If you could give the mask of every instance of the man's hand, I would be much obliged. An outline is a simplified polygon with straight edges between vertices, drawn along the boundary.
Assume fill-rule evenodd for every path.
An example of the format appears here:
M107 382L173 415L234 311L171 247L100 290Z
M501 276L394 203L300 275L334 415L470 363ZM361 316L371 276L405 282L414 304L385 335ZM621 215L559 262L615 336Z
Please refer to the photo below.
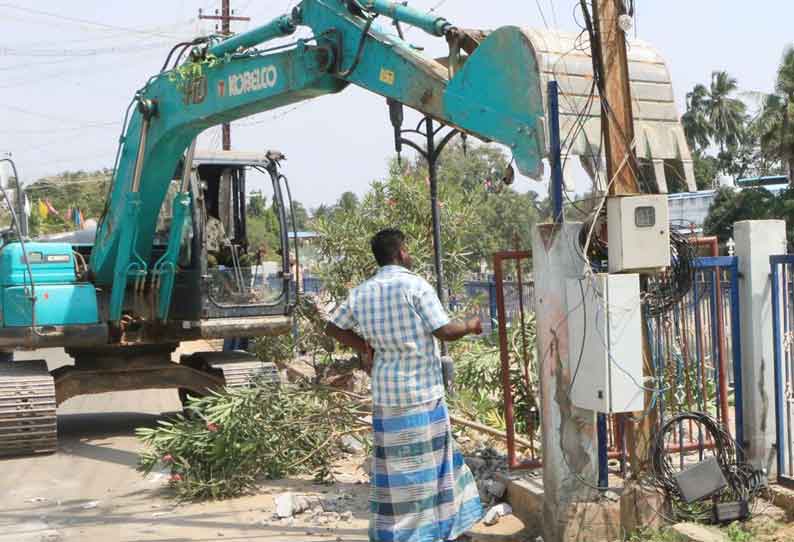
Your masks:
M478 316L464 321L454 321L434 331L433 335L440 340L448 342L457 340L467 335L474 334L482 334L482 325Z
M481 335L483 332L481 319L478 317L474 317L466 320L465 323L469 334L474 335Z
M359 353L361 364L361 369L371 376L372 371L374 364L374 359L375 353L373 348L367 343L367 349Z

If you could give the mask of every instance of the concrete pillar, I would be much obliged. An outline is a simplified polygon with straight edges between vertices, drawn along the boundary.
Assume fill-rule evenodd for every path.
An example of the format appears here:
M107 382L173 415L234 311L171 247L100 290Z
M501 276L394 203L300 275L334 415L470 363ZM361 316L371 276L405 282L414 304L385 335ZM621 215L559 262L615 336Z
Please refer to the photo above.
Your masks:
M566 300L566 279L580 277L585 265L578 248L578 241L581 224L547 225L538 225L533 232L533 272L535 281L537 344L540 373L541 412L544 496L544 539L548 542L560 542L574 526L566 526L577 502L594 500L596 496L598 462L597 457L597 438L595 413L577 408L572 403L569 396L571 377L567 324L566 319L569 309Z
M694 192L698 190L697 187L694 170L694 164L692 160L682 160L683 167L686 181L689 192Z
M751 220L734 223L734 239L740 274L739 291L741 327L742 383L745 447L746 458L757 468L765 468L771 478L776 474L776 455L774 447L776 435L774 380L773 322L769 255L786 253L786 223L781 220Z
M658 189L660 194L667 194L669 190L666 178L665 164L663 159L653 159L653 165L655 177Z

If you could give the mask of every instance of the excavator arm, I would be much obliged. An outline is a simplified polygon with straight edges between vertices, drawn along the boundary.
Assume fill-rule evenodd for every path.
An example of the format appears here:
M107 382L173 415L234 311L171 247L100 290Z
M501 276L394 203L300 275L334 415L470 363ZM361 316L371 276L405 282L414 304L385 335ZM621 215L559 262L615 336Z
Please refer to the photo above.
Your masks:
M499 142L509 147L521 172L532 176L538 174L544 146L543 109L538 68L529 39L517 27L503 27L491 33L466 59L458 59L463 34L442 17L423 13L387 0L303 0L297 8L265 25L192 53L192 70L176 69L155 76L136 94L135 105L124 134L107 211L98 230L90 265L96 284L111 287L110 321L119 322L128 282L145 280L151 271L148 265L158 213L180 159L199 133L212 126L342 90L352 84L393 100L483 140ZM376 15L416 26L435 36L446 37L452 48L449 67L429 58L403 40L380 29ZM256 49L260 44L292 34L299 25L312 29L313 38L299 41L289 48Z

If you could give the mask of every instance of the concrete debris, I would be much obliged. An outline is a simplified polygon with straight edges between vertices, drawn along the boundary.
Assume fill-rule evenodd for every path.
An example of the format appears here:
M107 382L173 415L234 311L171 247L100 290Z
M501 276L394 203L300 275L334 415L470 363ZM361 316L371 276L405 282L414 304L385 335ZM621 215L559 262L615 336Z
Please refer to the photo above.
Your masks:
M336 504L335 499L323 499L318 496L293 494L295 493L287 492L275 496L275 516L282 519L290 518L308 511L313 515L318 515L323 513L328 509L336 509Z
M487 493L500 500L504 495L506 491L506 485L498 480L490 479L484 482L484 486Z
M672 530L676 533L686 542L728 542L726 536L717 529L694 523L679 523L673 526Z
M352 435L348 434L341 437L341 445L343 449L349 453L359 453L364 451L364 446L359 439Z
M505 503L501 503L490 508L483 518L483 523L488 526L494 525L498 522L501 517L512 514L512 508L509 504Z
M466 457L465 461L476 481L478 488L481 500L485 506L493 505L499 503L502 499L506 491L505 485L495 479L497 473L507 470L507 460L505 455L499 453L492 448L487 447L474 454Z
M354 515L352 511L349 510L344 512L340 515L340 521L345 522L350 522L354 519Z

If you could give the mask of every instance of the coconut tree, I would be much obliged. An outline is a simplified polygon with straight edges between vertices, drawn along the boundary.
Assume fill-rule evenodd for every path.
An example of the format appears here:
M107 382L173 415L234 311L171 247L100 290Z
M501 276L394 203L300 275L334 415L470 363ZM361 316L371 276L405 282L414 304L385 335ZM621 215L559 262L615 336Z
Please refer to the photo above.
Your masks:
M740 143L740 139L746 118L746 106L741 100L735 97L738 87L737 80L724 71L716 71L712 73L712 78L708 96L704 105L711 128L714 142L720 146L720 151L723 155L727 148L734 147Z
M691 149L695 152L700 152L711 145L712 130L708 119L706 106L709 96L708 90L704 85L698 84L686 96L686 111L681 119L686 138Z
M786 165L790 184L794 184L794 129L794 47L788 46L784 52L778 71L775 89L775 93L765 97L758 120L762 152L766 156L775 157Z

